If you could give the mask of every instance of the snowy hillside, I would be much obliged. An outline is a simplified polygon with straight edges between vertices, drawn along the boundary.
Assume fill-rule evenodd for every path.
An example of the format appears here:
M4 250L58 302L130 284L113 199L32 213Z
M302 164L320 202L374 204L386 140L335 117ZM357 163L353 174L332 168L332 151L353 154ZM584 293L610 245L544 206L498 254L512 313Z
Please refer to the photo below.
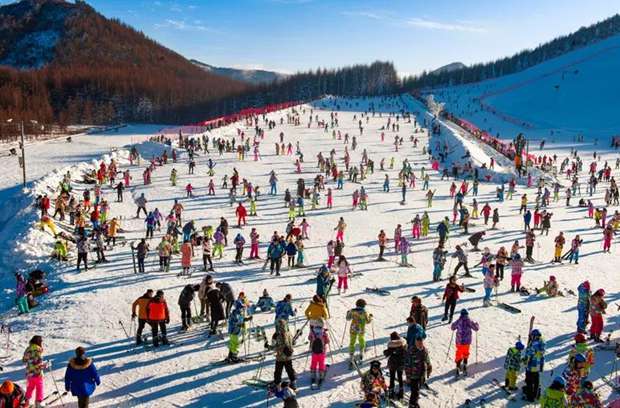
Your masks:
M188 153L180 148L178 162L155 166L151 184L144 185L141 177L151 158L170 148L138 136L78 138L65 151L63 165L84 162L68 169L59 166L58 145L51 143L37 146L42 162L38 166L51 172L34 183L27 201L16 206L10 241L2 243L6 270L27 272L36 266L48 272L50 294L38 298L40 305L28 314L17 316L11 309L15 286L10 275L3 275L5 322L12 330L10 337L1 337L3 376L24 385L23 351L33 333L44 336L44 359L52 361L54 378L61 379L67 362L76 346L84 346L99 370L102 382L91 399L91 407L161 407L222 408L282 406L264 391L246 384L251 379L273 380L274 354L263 349L263 341L248 336L239 351L248 361L232 365L219 364L228 353L228 338L207 338L208 324L196 323L190 331L182 331L177 301L184 286L200 283L207 273L202 270L202 249L196 246L191 277L180 277L180 256L174 254L170 272L160 272L156 248L167 227L155 231L144 274L134 274L130 244L145 236L144 218L136 218L135 199L144 193L149 211L157 208L166 216L177 198L184 205L183 221L194 219L198 230L207 225L217 226L223 215L231 225L223 258L214 260L214 280L229 283L237 294L242 291L254 303L266 288L276 301L291 293L297 314L289 323L292 333L306 322L303 313L316 289L315 270L327 261L326 242L336 239L334 229L341 216L347 224L343 251L354 274L349 280L349 290L339 294L335 285L329 296L328 376L321 390L311 390L306 327L293 355L300 407L354 407L361 399L359 373L348 368L348 326L344 315L363 297L374 320L366 328L367 351L360 370L367 371L372 358L387 364L383 354L393 331L406 334L411 296L418 295L429 310L426 345L434 368L420 402L422 407L462 407L467 398L479 407L535 407L517 399L509 403L503 390L492 383L493 378L503 382L505 353L520 338L526 341L531 315L547 342L545 370L540 377L544 388L565 369L575 330L577 298L569 293L553 298L534 293L552 273L563 289L575 291L578 284L588 278L593 290L605 288L608 305L605 334L618 328L619 320L615 305L619 299L620 282L617 278L618 244L615 238L610 253L601 252L601 230L574 201L567 208L563 200L549 203L553 219L550 235L536 235L535 263L525 264L522 284L531 290L530 296L510 291L511 267L493 297L492 306L483 307L484 290L478 252L471 251L467 235L451 222L443 279L452 273L458 261L452 255L457 245L465 247L473 277L458 280L471 290L460 294L455 319L464 307L481 327L472 344L468 377L454 378L454 341L449 325L441 320L444 309L441 298L447 281L434 282L432 253L438 242L436 228L445 216L451 219L455 205L448 191L454 179L442 180L425 151L434 142L422 125L430 116L419 103L408 95L392 98L330 98L295 108L266 115L277 125L270 130L261 117L258 123L265 131L264 139L256 136L260 156L255 161L253 149L240 161L235 152L218 153L211 143L215 137L241 144L240 132L254 141L254 125L242 121L210 132L210 153L199 151L194 174L188 174ZM119 217L123 231L116 246L104 252L108 261L81 273L75 270L76 245L69 243L70 262L57 262L49 259L55 240L52 234L36 227L38 212L33 206L20 209L40 193L56 197L56 188L66 170L71 173L73 193L77 198L94 185L82 183L83 173L113 159L133 177L122 202L116 202L116 191L106 183L101 192L110 205L109 217ZM332 148L338 168L343 169L345 148L351 156L351 165L359 165L365 152L374 163L374 171L357 183L345 179L341 191L328 175L324 182L333 192L334 208L327 208L324 190L316 210L306 199L305 216L310 225L304 251L305 267L284 269L278 278L262 268L270 236L285 231L289 211L284 204L285 188L294 194L299 177L309 189L318 173L316 155L328 157ZM523 215L519 214L520 195L527 193L532 211L536 188L518 187L513 199L500 202L496 196L496 184L482 182L477 196L466 195L464 206L472 210L473 199L499 209L500 219L495 230L476 217L469 224L469 233L487 231L480 248L489 247L494 255L502 245L508 252L516 241L524 245ZM170 312L168 336L173 345L154 348L134 345L131 303L149 288L164 290ZM247 225L236 228L235 208L221 182L235 170L262 192L257 201L257 216L248 216ZM551 264L555 235L563 230L568 242L578 233L583 239L579 268L573 264ZM605 402L616 398L603 380L613 367L613 351L597 346L595 364L590 377ZM456 133L448 139L450 147L461 152L468 148L478 165L494 157L506 178L514 171L493 152ZM412 266L400 266L401 256L394 251L393 231L399 223L412 246L407 260ZM397 178L406 158L416 177L416 186L408 188L404 205ZM276 155L275 146L281 134L293 152L297 142L305 160L297 174L294 155ZM413 239L411 220L425 212L430 216L430 235ZM256 313L250 326L263 327L269 340L274 332L274 313ZM243 265L235 264L232 240L239 232L247 240ZM352 194L363 186L369 195L367 212L351 206ZM259 260L247 260L251 228L260 233ZM385 262L377 262L377 237L382 228L389 238ZM583 172L580 191L597 206L604 206L605 182L591 198L586 196ZM398 117L399 131L384 128L397 120L393 112L414 112L418 125ZM429 188L437 192L430 208L422 187L422 170L430 175ZM208 159L215 160L215 196L208 195ZM338 127L325 130L316 120L328 122L337 105ZM269 172L277 172L278 194L269 195ZM128 161L128 148L135 145L142 157L140 163ZM598 155L599 166L618 157L612 150ZM570 153L561 144L547 147L562 159ZM497 302L518 307L522 313L513 314L497 306ZM56 220L58 229L70 234L72 226ZM177 186L170 184L171 169L178 170ZM76 408L75 398L64 398L65 408ZM127 149L102 149L107 142L114 146L125 143ZM383 192L385 175L390 179L390 192ZM194 196L187 197L184 189L191 182ZM54 390L50 377L46 375L46 391ZM362 115L372 103L377 114ZM366 292L366 288L381 288L385 293ZM394 137L402 137L404 142L396 147ZM240 192L236 199L250 205ZM359 144L353 149L351 137ZM151 331L145 330L150 344ZM586 157L584 168L592 161Z
M608 145L609 137L620 134L620 120L617 114L618 96L620 92L620 81L618 74L620 67L620 36L617 35L540 64L519 73L468 85L429 90L437 99L446 103L446 109L493 134L499 133L503 139L512 139L519 132L524 132L526 136L549 141L573 142L576 135L581 135L590 140L601 140L603 146Z

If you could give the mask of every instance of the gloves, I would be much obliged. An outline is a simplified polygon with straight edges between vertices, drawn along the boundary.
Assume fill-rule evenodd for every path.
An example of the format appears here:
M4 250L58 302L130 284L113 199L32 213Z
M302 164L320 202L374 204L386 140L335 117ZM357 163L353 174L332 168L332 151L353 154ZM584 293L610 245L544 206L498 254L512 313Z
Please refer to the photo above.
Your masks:
M170 319L166 319L165 323L168 324L170 323Z
M135 320L136 316L136 314L132 314L131 317L132 320Z
M265 341L264 343L264 347L265 349L269 349L269 345L268 341Z

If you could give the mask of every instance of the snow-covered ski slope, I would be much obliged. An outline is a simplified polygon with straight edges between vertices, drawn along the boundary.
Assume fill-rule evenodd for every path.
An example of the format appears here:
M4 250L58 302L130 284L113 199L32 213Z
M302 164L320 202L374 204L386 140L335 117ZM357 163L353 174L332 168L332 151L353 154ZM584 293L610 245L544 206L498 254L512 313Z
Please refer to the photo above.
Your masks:
M330 329L337 341L330 345L328 378L320 391L310 391L309 361L303 347L296 348L294 366L298 374L299 400L301 407L352 407L361 398L359 380L355 371L349 371L345 314L359 298L365 298L376 321L367 329L367 361L376 356L386 365L382 353L393 330L404 334L412 295L420 295L430 314L427 343L433 366L430 384L440 394L422 397L421 407L460 407L467 398L495 407L509 406L502 391L491 383L492 378L503 379L504 352L520 337L525 339L531 315L547 341L547 360L542 378L544 387L564 368L575 328L577 299L571 296L547 299L543 296L522 296L509 291L510 268L498 291L499 299L524 311L513 315L497 307L482 308L482 283L480 268L472 268L475 278L460 280L476 292L463 294L456 311L466 307L481 326L470 360L469 377L454 381L453 346L446 357L452 333L440 320L443 310L440 299L446 282L432 283L432 250L437 246L436 224L446 216L452 217L453 201L447 192L453 180L441 181L439 175L431 171L430 189L437 189L432 208L428 208L420 183L408 192L406 205L399 205L401 197L397 179L402 160L409 159L419 179L421 168L431 169L422 148L428 141L426 131L416 134L421 143L415 149L409 140L414 125L400 121L400 135L406 139L396 154L392 141L395 133L388 130L382 144L379 129L387 123L388 113L404 108L417 113L421 122L424 108L408 97L382 101L378 99L340 100L340 132L357 136L359 145L353 152L348 145L353 164L359 163L364 148L375 163L375 172L359 185L346 181L344 190L334 189L334 209L326 209L324 195L316 211L306 202L307 219L311 226L305 254L307 269L285 269L279 279L262 270L263 261L234 265L234 249L229 244L222 260L215 260L214 279L229 282L237 293L242 290L254 302L266 287L276 301L291 293L300 317L291 319L292 331L304 324L303 312L316 287L309 279L327 258L325 244L335 237L334 228L340 216L347 222L344 253L351 263L352 271L364 274L351 279L349 292L338 296L335 287L330 298ZM54 240L50 234L33 228L34 211L31 207L16 217L25 230L2 248L9 273L14 266L39 266L49 271L52 293L39 299L42 305L26 316L5 315L12 329L3 378L11 378L23 385L24 369L20 357L32 334L44 335L45 358L52 361L56 380L62 377L66 362L78 345L85 346L99 369L103 381L91 400L92 407L265 407L267 394L241 384L258 372L260 362L217 367L210 365L226 357L226 341L214 340L207 348L206 325L198 323L189 333L180 333L179 293L186 284L198 284L206 274L197 270L190 279L177 277L180 267L178 256L174 257L170 273L159 272L154 252L148 257L146 275L133 274L129 246L118 246L106 255L110 262L78 274L72 264L60 264L48 260ZM231 228L229 239L241 232L249 242L250 228L256 227L261 236L260 257L265 257L267 241L275 229L283 233L288 215L283 203L284 188L294 192L297 178L304 177L308 186L317 173L315 156L335 149L340 168L345 145L315 125L306 126L311 111L327 122L333 105L330 100L302 106L301 125L279 124L286 111L267 115L279 125L267 132L261 147L261 161L238 161L234 153L200 155L195 175L187 175L187 158L182 154L178 164L168 164L154 171L152 185L143 186L140 178L146 164L129 166L125 150L114 153L124 171L128 167L134 180L122 203L115 202L116 193L107 186L102 190L112 206L110 216L120 216L127 240L144 237L144 219L136 219L132 197L145 193L151 210L157 207L166 215L176 198L185 206L184 220L195 219L198 227L218 224L221 215L235 225L234 208L229 206L226 192L220 188L223 174L231 175L233 167L262 190L257 217L248 217L248 226L240 229ZM584 279L589 279L594 290L604 286L610 306L606 320L609 329L617 329L619 321L614 304L619 298L620 281L617 277L618 247L614 241L611 254L601 253L601 232L579 207L564 208L563 200L550 206L554 214L550 236L538 236L534 256L540 263L524 266L523 284L529 288L540 287L550 274L556 275L562 287L573 289ZM169 337L175 346L148 350L134 347L118 323L130 326L131 303L148 288L165 290L171 314ZM486 201L502 215L497 230L489 230L480 247L488 246L494 254L502 245L509 250L515 239L524 244L522 219L518 212L520 194L534 198L536 190L519 188L514 199L499 204L494 195L496 184L481 184L478 200L481 207ZM409 260L416 268L400 267L390 240L386 262L375 262L377 233L383 228L391 239L396 224L402 224L406 237L411 238L411 219L427 210L432 223L430 237L414 241ZM579 266L549 264L553 251L553 237L562 230L570 240L577 233L585 240ZM294 173L294 156L275 156L274 145L281 131L293 145L299 140L305 159L302 175ZM613 364L613 352L598 351L592 377L605 401L613 398L610 388L602 385L601 377L608 374ZM351 209L351 194L363 184L369 194L368 212ZM216 161L216 197L206 197L208 181L206 161L210 157ZM55 186L62 173L43 178L33 186L33 196ZM363 118L364 132L360 137L357 122L371 100L384 114ZM213 136L234 137L237 127L252 135L253 128L237 123L213 132ZM257 314L253 323L266 328L268 338L273 332L273 314ZM273 168L279 177L278 196L268 196L268 174ZM3 280L5 311L10 305L14 288L9 276ZM447 243L450 251L468 238L454 228ZM144 143L137 146L146 158L164 148L160 144ZM260 378L272 379L274 356L268 355ZM364 293L365 287L377 287L391 291L389 297ZM249 356L263 351L262 343L251 340L248 344ZM169 175L173 167L180 173L176 188L170 185ZM470 222L470 233L485 229L483 220ZM381 192L385 173L391 178L391 193ZM191 181L196 197L185 199L184 186ZM86 164L73 168L75 180L93 159L89 154ZM602 205L603 188L594 195L595 205ZM479 253L470 252L470 267L479 262ZM457 261L449 258L444 277L454 268ZM156 247L163 232L157 231L150 247ZM80 196L86 184L74 184L75 194ZM194 265L201 266L201 250L197 248ZM615 160L614 152L603 152L603 160ZM552 146L561 159L569 152ZM76 407L74 400L65 397L65 407ZM386 158L386 171L379 171L380 159ZM391 157L395 157L395 169L387 168ZM464 202L471 211L472 197L468 196ZM54 389L47 376L46 390ZM519 400L510 406L528 406ZM71 147L79 150L79 140Z
M440 102L446 102L446 108L458 116L470 121L494 135L499 132L503 139L512 139L519 132L524 132L528 137L555 142L572 142L577 133L591 140L604 140L606 146L610 136L620 134L620 120L618 113L620 86L620 34L552 59L518 73L472 84L430 90Z

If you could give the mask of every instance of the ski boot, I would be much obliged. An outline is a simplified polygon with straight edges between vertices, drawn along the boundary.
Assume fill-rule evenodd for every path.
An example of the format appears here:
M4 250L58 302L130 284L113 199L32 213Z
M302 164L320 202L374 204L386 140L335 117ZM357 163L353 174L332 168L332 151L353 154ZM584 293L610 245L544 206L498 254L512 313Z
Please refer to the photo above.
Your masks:
M458 379L460 375L460 361L456 363L455 376Z
M356 365L355 363L355 359L354 354L351 353L349 356L349 370L353 370L354 369Z
M317 381L316 377L316 373L313 371L311 377L311 387L309 388L314 389L315 387L315 385Z
M462 371L465 376L469 375L468 374L467 369L467 359L465 359L464 361L463 359L462 366Z

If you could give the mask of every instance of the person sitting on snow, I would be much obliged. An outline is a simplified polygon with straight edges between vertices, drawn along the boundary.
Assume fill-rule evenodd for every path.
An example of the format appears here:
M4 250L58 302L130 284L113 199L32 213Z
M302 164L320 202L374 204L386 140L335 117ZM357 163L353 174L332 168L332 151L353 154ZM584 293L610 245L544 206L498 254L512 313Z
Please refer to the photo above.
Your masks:
M559 291L559 285L554 275L549 276L549 281L544 281L544 286L540 289L536 288L536 293L539 294L544 292L545 294L546 292L549 297L555 297L559 295L561 295Z
M264 289L262 296L258 299L257 303L250 307L250 314L254 314L258 308L261 312L269 312L275 308L275 303L272 297L268 293L267 289Z

